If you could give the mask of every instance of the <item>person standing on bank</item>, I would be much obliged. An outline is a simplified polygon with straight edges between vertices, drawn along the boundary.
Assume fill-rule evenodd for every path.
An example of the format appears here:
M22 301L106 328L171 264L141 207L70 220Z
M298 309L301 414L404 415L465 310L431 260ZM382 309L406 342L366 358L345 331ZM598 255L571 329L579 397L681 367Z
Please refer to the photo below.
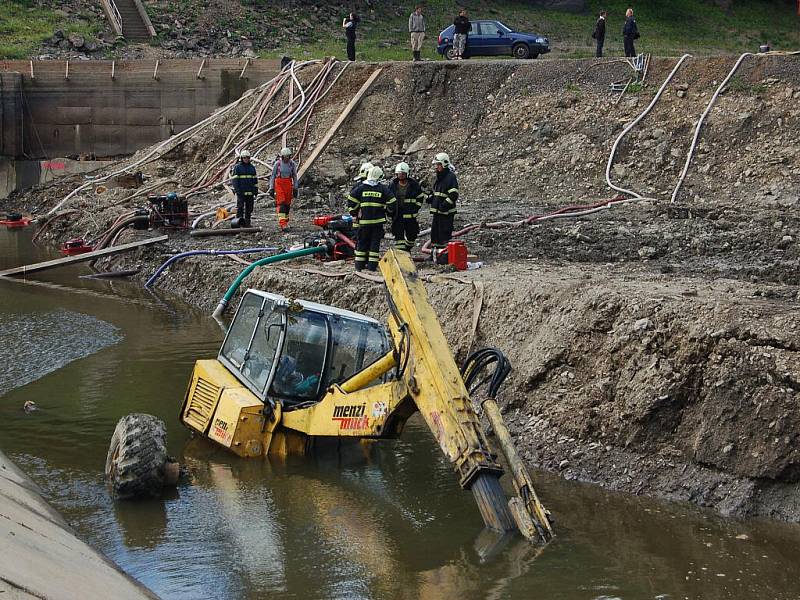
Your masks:
M350 12L348 16L343 19L342 27L344 28L347 40L347 55L349 61L356 61L356 50L355 46L356 40L356 29L360 19L354 12Z
M453 52L455 60L462 60L464 52L466 48L468 35L471 28L471 24L468 18L466 9L461 9L458 16L454 20Z
M365 267L370 271L377 271L378 262L380 258L380 244L384 234L384 225L387 221L387 216L396 214L396 200L389 189L379 181L383 178L383 171L379 166L374 166L370 169L366 180L354 190L348 198L348 211L353 218L358 220L359 225L357 243L355 253L355 271L362 271Z
M421 61L421 51L425 35L425 20L422 11L422 6L417 6L414 12L410 15L408 25L411 41L411 45L413 61Z
M623 36L625 55L627 57L635 57L636 53L634 45L634 40L638 40L640 36L636 22L633 16L633 8L628 8L626 12L626 20L623 29Z
M255 167L251 162L251 156L249 150L242 150L239 154L239 158L232 171L232 187L237 199L236 227L249 227L251 223L251 217L254 206L254 199L258 192L257 181L257 173Z
M596 40L596 57L599 58L603 56L603 51L606 29L606 23L607 11L604 10L600 12L599 17L596 23L595 28L592 34L592 38Z
M410 168L406 162L399 162L395 168L395 176L388 188L396 200L396 210L392 223L392 233L395 238L395 248L409 252L413 249L419 232L418 213L426 196L418 182L409 176Z
M456 205L459 195L458 182L448 154L441 152L436 155L432 162L435 169L435 178L432 188L434 193L429 197L430 211L432 215L431 234L431 245L433 249L442 249L446 247L452 236L455 215L457 211Z
M280 229L284 231L288 228L289 220L289 215L292 199L298 197L297 163L292 160L292 150L285 146L281 151L273 167L269 185L268 193L276 200L276 210Z

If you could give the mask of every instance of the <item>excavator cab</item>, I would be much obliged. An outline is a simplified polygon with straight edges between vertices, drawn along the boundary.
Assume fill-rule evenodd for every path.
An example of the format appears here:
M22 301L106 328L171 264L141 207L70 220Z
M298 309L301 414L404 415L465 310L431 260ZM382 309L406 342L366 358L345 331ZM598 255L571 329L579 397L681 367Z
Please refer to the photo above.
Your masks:
M330 386L345 381L386 354L390 347L386 328L376 320L355 313L305 301L293 301L278 295L251 289L244 294L217 358L239 381L262 401L273 406L280 403L284 412L316 403Z

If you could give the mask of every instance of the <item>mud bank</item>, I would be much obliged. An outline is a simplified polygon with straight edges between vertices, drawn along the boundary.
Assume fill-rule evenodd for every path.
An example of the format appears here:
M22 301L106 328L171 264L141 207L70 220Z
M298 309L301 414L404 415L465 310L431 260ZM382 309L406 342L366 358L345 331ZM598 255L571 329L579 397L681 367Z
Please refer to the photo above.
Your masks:
M800 59L796 57L749 57L710 114L680 195L669 202L697 120L736 58L688 59L646 119L622 141L611 169L612 181L651 197L576 220L549 221L527 227L483 228L465 239L485 267L455 276L424 266L428 290L459 360L474 346L495 345L507 353L515 369L500 400L518 444L531 466L623 491L697 503L730 515L800 520L800 326L798 314L800 147ZM616 195L605 183L605 169L611 147L625 125L645 109L676 59L654 59L642 90L620 98L607 92L609 83L628 76L629 66L619 62L570 61L389 65L312 169L293 211L292 233L279 234L268 204L258 207L256 221L266 232L252 238L198 241L178 232L165 247L113 259L115 268L141 267L144 279L170 254L187 249L294 244L313 234L312 215L341 212L343 195L360 160L370 159L388 168L403 159L426 178L432 153L446 148L459 169L462 198L456 225L516 220L566 205L583 205ZM310 261L256 272L248 285L383 317L386 311L383 288L333 269L327 278L301 269L321 267ZM242 265L220 258L199 258L174 265L157 284L210 311ZM189 189L229 130L221 126L144 167L166 189ZM130 191L108 190L105 194L86 193L69 205L81 210L49 227L51 241L102 229L142 200L125 200ZM321 138L374 66L360 65L348 70L308 124L311 145ZM16 206L49 207L71 188L62 183L18 198ZM220 203L219 190L192 198L197 213ZM144 234L131 231L119 237L120 244Z

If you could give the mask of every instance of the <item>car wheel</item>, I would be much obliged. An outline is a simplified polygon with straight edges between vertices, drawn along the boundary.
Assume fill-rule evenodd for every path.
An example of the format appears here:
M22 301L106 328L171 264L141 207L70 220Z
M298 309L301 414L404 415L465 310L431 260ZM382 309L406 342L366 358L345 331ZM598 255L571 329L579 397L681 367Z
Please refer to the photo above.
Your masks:
M525 44L516 44L512 49L512 53L515 59L525 59L529 58L530 54L530 48Z
M445 48L443 55L446 60L453 60L455 56L453 46L449 46Z

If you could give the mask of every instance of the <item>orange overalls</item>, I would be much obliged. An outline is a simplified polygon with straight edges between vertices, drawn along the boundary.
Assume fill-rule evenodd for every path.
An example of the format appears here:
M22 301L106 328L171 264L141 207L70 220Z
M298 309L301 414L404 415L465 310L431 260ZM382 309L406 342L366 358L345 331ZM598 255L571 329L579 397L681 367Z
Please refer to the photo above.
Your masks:
M294 177L282 177L282 160L278 159L273 170L273 181L279 227L284 230L289 224L289 215L292 199L294 195ZM292 160L287 166L296 177L296 165Z

